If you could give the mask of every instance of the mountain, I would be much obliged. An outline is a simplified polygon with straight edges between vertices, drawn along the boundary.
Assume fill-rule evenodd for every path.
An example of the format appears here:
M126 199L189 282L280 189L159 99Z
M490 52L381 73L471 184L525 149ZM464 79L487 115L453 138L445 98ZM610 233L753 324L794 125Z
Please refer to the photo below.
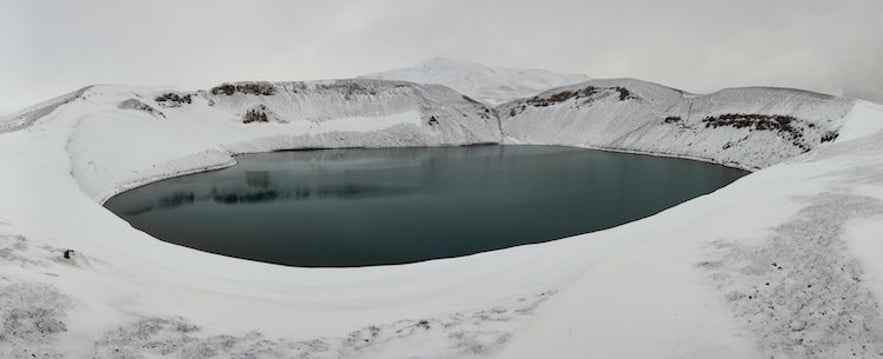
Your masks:
M753 170L767 167L836 139L844 117L854 104L853 100L793 89L752 87L726 89L707 95L692 94L657 84L633 79L601 79L551 90L529 98L511 101L497 107L503 134L507 142L526 144L553 144L684 157Z
M361 76L361 78L366 78L407 81L428 84L441 84L483 102L494 105L518 98L531 96L548 89L583 82L589 79L586 75L561 73L532 69L515 69L490 67L480 64L439 57L434 57L414 66Z
M698 95L635 79L591 80L538 92L492 107L442 85L371 79L298 82L235 82L199 90L93 85L0 119L0 357L173 357L555 357L871 357L883 352L883 325L877 293L883 293L883 256L878 234L883 232L883 108L872 104L791 89L748 87ZM204 253L157 240L101 207L107 197L131 188L175 176L235 165L237 154L283 150L352 147L461 146L487 143L559 145L698 159L756 171L719 190L622 226L543 243L455 258L403 265L358 268L312 269L277 266ZM267 222L298 219L266 217Z
M98 200L103 200L123 187L201 168L233 163L232 156L243 153L305 148L437 146L468 145L501 142L499 123L491 108L440 85L366 79L296 82L247 82L225 83L206 90L187 91L165 88L142 88L103 85L91 86L0 119L0 132L32 127L40 121L70 121L72 117L81 119L71 124L75 129L65 147L70 153L70 165L84 192ZM181 161L161 160L172 153L186 153L193 158ZM134 128L138 128L139 136L128 135ZM133 153L126 157L118 157L118 153ZM119 134L114 136L101 136L108 133Z

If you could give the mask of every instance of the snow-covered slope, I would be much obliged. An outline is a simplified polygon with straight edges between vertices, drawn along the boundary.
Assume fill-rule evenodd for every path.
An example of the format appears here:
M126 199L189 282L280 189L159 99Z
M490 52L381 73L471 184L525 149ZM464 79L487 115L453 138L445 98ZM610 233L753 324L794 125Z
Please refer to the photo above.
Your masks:
M0 357L198 358L483 357L498 355L517 357L860 357L883 352L883 321L879 305L883 290L879 235L883 230L883 107L791 90L753 88L727 90L702 97L635 80L597 80L489 108L443 86L363 79L288 83L234 83L198 91L96 85L0 120L0 229ZM326 269L291 268L217 256L165 243L138 231L99 205L110 195L139 184L184 173L229 166L237 153L316 147L462 145L500 141L504 134L508 143L561 144L692 157L761 170L711 194L687 202L656 215L615 228L551 242L462 257L397 266Z
M556 144L687 157L749 169L763 168L812 149L836 138L844 116L852 107L854 101L793 89L763 88L742 88L726 89L707 95L694 95L652 83L629 79L590 80L581 84L550 90L536 96L507 103L497 107L505 137L512 143Z
M883 268L881 264L883 219L883 106L860 101L845 115L843 129L861 136L837 139L790 161L753 173L708 196L701 197L654 216L591 238L602 241L642 238L592 264L579 279L551 299L530 329L518 334L501 358L561 357L696 358L871 358L883 354L883 318L879 307L883 296Z
M38 119L47 115L59 107L79 98L86 91L92 86L88 86L75 91L46 101L14 113L8 114L0 117L0 133L15 130L29 125Z
M448 146L499 142L500 138L497 120L490 109L481 104L466 100L462 95L442 86L371 80L339 80L328 81L280 83L246 83L224 84L207 91L184 92L171 90L137 89L103 86L92 87L81 94L79 107L93 112L82 114L66 147L71 153L71 170L86 193L100 201L126 188L174 174L232 164L234 154L288 149L334 147ZM136 133L140 135L108 136L113 133ZM168 158L168 153L176 153L175 158Z
M445 85L478 100L494 105L515 99L530 96L551 88L583 82L589 78L582 74L568 74L532 69L522 69L494 68L479 64L438 57L434 57L414 66L361 76L367 78L408 81L419 83Z

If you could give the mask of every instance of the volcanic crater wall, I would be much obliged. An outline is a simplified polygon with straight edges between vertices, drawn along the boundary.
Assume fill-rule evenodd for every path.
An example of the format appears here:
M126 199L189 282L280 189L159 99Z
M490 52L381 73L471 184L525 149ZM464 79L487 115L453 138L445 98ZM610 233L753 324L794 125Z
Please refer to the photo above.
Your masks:
M835 140L843 118L852 107L854 101L799 90L772 88L739 88L722 90L708 95L695 95L651 83L626 79L613 80L593 80L580 84L551 90L529 98L512 101L497 107L506 143L554 144L687 157L748 169L763 168L808 151L823 143Z
M186 173L223 167L233 164L232 154L295 149L358 147L456 146L494 143L564 145L697 159L752 170L767 167L835 140L846 115L855 101L798 90L769 88L733 88L706 95L695 95L652 83L628 79L596 80L559 88L492 107L443 86L384 80L355 79L301 82L239 82L222 84L207 90L184 91L114 86L91 86L1 120L0 128L18 128L43 119L76 118L67 146L71 161L71 170L87 194L100 201L113 194L139 184Z

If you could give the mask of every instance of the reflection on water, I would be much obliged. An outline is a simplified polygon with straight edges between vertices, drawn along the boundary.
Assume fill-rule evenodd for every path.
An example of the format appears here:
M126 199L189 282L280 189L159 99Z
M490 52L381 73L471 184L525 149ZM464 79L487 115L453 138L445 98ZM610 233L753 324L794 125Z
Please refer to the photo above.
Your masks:
M303 266L352 266L401 263L470 254L527 243L536 243L607 228L646 216L729 183L745 172L697 162L549 146L485 146L462 148L349 149L269 153L238 156L238 165L226 169L166 180L129 191L111 199L105 206L130 222L134 226L163 240L215 253L275 263Z
M251 203L269 202L280 198L279 192L271 190L244 192L217 192L213 189L211 198L216 202L226 204Z
M195 194L192 192L176 192L171 194L160 197L157 201L159 209L165 209L178 207L182 205L194 203L195 199ZM154 206L148 206L152 208Z
M173 192L158 194L158 198L145 197L125 203L117 208L122 214L131 215L138 215L154 210L160 210L171 209L183 206L193 205L199 202L210 201L227 205L281 201L300 201L333 198L356 198L374 196L390 196L406 194L409 190L387 186L347 184L327 185L319 185L313 186L292 184L280 186L273 189L254 189L249 187L269 188L269 181L263 182L259 185L253 185L251 176L255 173L246 173L245 179L247 187L236 186L224 187L211 187L207 193L200 191L200 188L192 187L190 191L177 190ZM266 170L264 179L269 179L269 174Z
M265 189L271 187L270 176L270 172L265 170L266 171L251 171L245 172L245 181L249 187L255 187Z

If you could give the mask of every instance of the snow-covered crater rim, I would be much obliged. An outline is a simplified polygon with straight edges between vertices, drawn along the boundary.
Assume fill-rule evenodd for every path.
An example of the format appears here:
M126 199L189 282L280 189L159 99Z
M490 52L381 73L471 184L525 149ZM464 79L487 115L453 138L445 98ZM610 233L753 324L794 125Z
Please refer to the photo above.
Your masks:
M470 144L439 145L433 146L418 145L412 146L394 146L378 147L356 146L322 147L296 147L228 153L213 151L207 151L193 155L184 156L156 166L167 170L163 173L155 173L123 183L96 198L96 202L102 206L109 200L115 196L134 189L170 179L196 174L217 171L238 165L236 158L241 155L293 151L314 151L338 149L422 148L465 147L498 145L507 146L554 146L576 148L616 153L623 153L654 157L690 160L740 170L751 173L761 169L756 166L747 166L737 162L720 162L710 158L678 154L652 152L600 146L580 146L551 143L528 143L508 140L503 142L486 142Z

